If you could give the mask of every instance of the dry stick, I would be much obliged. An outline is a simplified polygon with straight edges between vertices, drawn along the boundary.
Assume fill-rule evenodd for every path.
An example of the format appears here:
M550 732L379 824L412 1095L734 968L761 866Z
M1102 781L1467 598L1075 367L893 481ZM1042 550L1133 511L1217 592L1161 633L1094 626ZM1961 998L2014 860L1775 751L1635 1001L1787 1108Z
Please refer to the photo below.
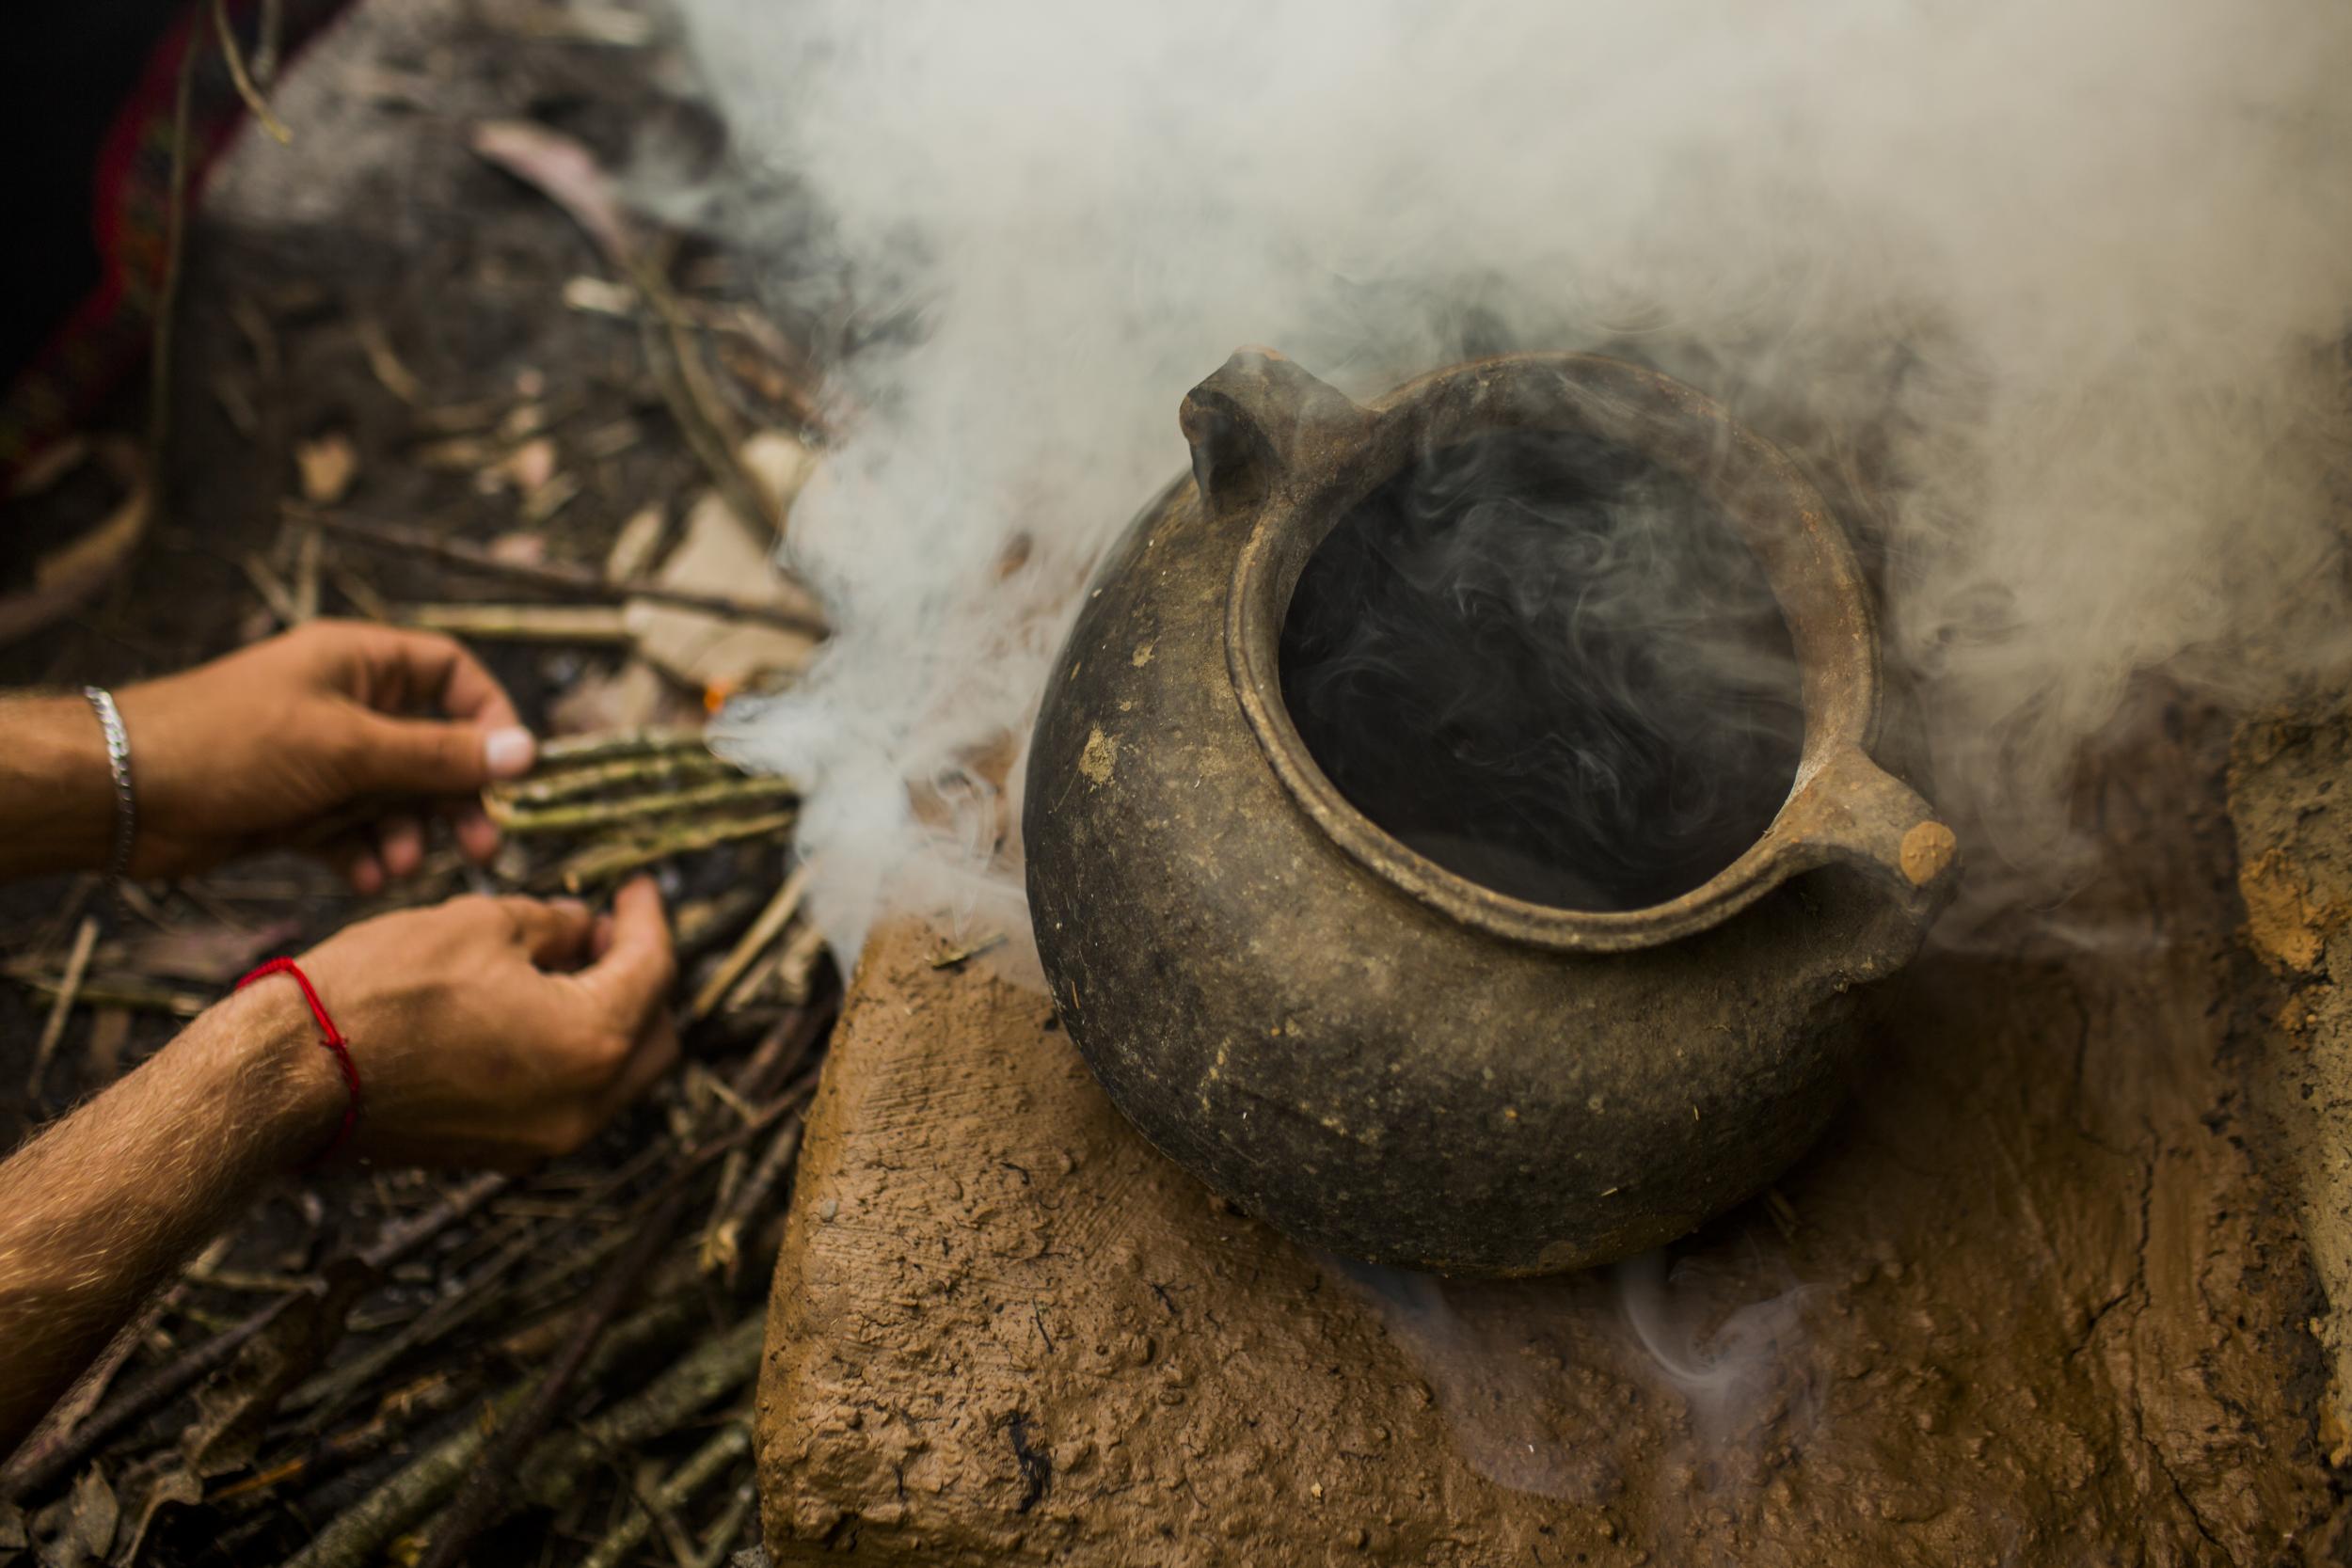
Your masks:
M413 627L482 641L625 647L635 641L620 607L606 606L519 604L502 605L467 603L417 605L395 611L398 622Z
M337 536L388 552L419 555L444 564L540 588L599 605L637 599L730 619L760 622L822 638L829 628L821 616L806 610L648 584L613 585L598 571L587 567L504 561L463 541L441 538L425 530L392 522L363 519L289 503L286 508Z
M805 1119L797 1115L785 1122L748 1179L719 1202L704 1232L698 1250L698 1264L703 1273L719 1273L730 1287L735 1283L740 1257L740 1236L743 1226L763 1208L797 1154Z
M799 799L800 785L787 778L733 778L679 790L518 810L485 795L485 812L504 832L515 835L570 832L621 823L755 803L770 803Z
M193 1019L211 1006L211 999L197 993L172 990L167 988L106 979L87 979L78 987L78 1000L93 1006L119 1006L135 1010L164 1012L180 1019ZM7 976L41 994L56 997L65 994L63 978L10 966L5 970Z
M696 1022L707 1017L755 961L775 942L801 905L815 862L804 860L789 876L764 911L695 996L690 1009L690 1018Z
M728 1424L679 1465L650 1497L651 1511L642 1505L629 1513L580 1560L580 1568L621 1568L650 1530L659 1511L673 1516L729 1466L750 1451L749 1430L739 1422Z
M797 811L790 810L741 818L693 824L652 838L594 847L555 866L551 878L568 893L577 894L586 888L623 876L644 865L676 855L705 850L727 843L782 835L798 820Z
M763 1303L721 1335L707 1340L636 1395L580 1425L577 1432L549 1437L532 1451L519 1478L521 1494L547 1506L561 1506L577 1487L581 1473L599 1452L624 1452L677 1429L702 1410L741 1387L756 1371L764 1343L766 1309Z
M670 727L642 727L548 739L538 746L538 771L532 778L543 777L551 769L617 759L681 752L708 754L704 730L696 728Z
M175 91L164 274L160 280L152 338L149 442L155 473L162 474L161 460L169 426L169 390L176 309L183 258L190 165L190 119L194 68L199 55L198 36L193 29L187 32Z
M0 1472L0 1500L9 1500L45 1489L70 1473L118 1430L148 1415L230 1361L239 1349L266 1328L298 1297L282 1296L167 1365L131 1384L72 1431L60 1433L40 1448L22 1449ZM505 1189L512 1180L500 1174L475 1178L429 1211L386 1228L376 1241L355 1254L360 1262L376 1271L388 1268Z
M495 819L501 810L508 813L563 802L624 784L677 787L719 778L740 778L743 771L698 747L693 751L671 751L576 767L545 768L522 779L495 784L485 790L485 805Z
M291 132L273 113L248 72L242 50L235 38L227 8L227 0L213 0L213 15L216 35L236 90L263 130L281 146L292 144Z
M85 916L79 927L49 1015L37 1046L26 1084L26 1099L38 1101L41 1091L41 1082L48 1065L59 1044L86 974L99 933L99 922L95 916Z
M785 518L765 486L755 480L742 462L731 420L710 381L698 346L669 286L655 262L617 257L665 331L657 331L653 318L640 323L649 368L689 445L701 459L715 487L746 525L765 524L774 536L782 537ZM665 349L667 364L675 374L664 374Z
M756 1490L747 1476L737 1487L723 1509L707 1534L691 1568L719 1568L741 1533L756 1497Z

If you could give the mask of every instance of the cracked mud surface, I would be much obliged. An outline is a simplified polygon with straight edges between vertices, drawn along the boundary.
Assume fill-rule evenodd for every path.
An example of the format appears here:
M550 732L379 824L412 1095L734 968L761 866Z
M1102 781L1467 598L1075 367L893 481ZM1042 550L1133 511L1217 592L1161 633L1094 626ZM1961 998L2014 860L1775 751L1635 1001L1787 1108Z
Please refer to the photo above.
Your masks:
M2236 829L2247 943L2266 973L2239 1006L2240 1028L2265 1120L2262 1146L2279 1151L2282 1181L2293 1190L2319 1275L2333 1303L2352 1303L2352 995L2339 980L2352 971L2352 706L2338 705L2245 725L2233 745L2230 775L2231 814ZM2329 1358L2330 1385L2322 1414L2323 1439L2335 1465L2352 1458L2352 1331L2339 1309L2319 1319L2316 1329Z
M2303 1325L2325 1308L2292 1212L2247 1147L2257 1132L2227 1036L2244 979L2218 727L2173 721L2088 792L2087 816L2116 849L2116 875L2069 914L2091 944L2010 937L2011 951L1931 957L1883 996L1882 1054L1830 1138L1771 1194L1655 1259L1608 1275L1508 1286L1455 1286L1320 1262L1226 1208L1139 1141L1104 1100L1038 996L978 972L932 968L944 939L910 922L871 942L811 1122L773 1302L757 1437L768 1547L785 1564L848 1551L867 1563L1284 1564L2264 1564L2347 1560L2337 1491L2316 1433L2326 1361Z

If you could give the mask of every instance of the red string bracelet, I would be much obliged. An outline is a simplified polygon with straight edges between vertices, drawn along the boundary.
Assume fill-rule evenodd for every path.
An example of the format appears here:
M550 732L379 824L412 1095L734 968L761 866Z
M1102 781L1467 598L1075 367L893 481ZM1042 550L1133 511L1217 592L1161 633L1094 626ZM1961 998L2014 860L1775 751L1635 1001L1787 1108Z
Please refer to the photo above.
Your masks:
M288 974L296 982L323 1034L322 1045L335 1056L347 1086L347 1098L339 1130L330 1140L303 1168L311 1168L323 1163L348 1139L357 1121L361 1101L361 1086L356 1065L349 1052L348 1043L330 1018L310 981L293 959L281 958L265 962L237 981L238 991L262 978L278 974Z

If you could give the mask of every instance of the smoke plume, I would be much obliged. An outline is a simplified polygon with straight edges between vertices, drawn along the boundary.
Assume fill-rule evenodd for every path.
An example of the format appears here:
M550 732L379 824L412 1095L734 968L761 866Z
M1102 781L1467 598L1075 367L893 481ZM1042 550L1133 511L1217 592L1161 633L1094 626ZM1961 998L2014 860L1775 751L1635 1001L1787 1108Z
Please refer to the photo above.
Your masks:
M2346 594L2328 503L2344 435L2342 338L2352 295L2352 8L2336 0L1654 0L1639 5L1530 0L1198 0L1190 5L683 0L697 57L745 155L795 187L793 263L773 281L799 303L850 309L876 340L840 372L858 417L793 520L792 554L831 599L840 636L799 691L735 720L743 752L812 782L804 845L822 858L813 908L846 954L891 899L1020 927L1017 880L990 866L1008 772L1075 593L1104 543L1184 460L1175 404L1238 343L1269 342L1359 396L1470 353L1518 346L1635 353L1724 397L1863 510L1884 554L1891 648L1920 680L1942 798L1981 822L1993 858L2041 875L2068 862L2062 799L2071 760L2140 672L2159 667L2238 701L2342 665Z

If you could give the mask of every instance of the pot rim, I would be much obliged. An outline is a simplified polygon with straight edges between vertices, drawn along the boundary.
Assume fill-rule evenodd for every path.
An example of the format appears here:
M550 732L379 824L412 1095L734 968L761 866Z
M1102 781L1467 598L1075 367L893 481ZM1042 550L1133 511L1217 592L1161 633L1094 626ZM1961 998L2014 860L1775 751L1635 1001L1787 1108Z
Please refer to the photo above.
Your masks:
M1870 760L1880 715L1880 647L1870 596L1851 546L1820 496L1788 457L1695 388L1646 367L1587 353L1526 353L1469 361L1414 379L1364 408L1333 395L1309 408L1260 410L1274 460L1229 583L1226 633L1229 674L1248 722L1274 772L1311 819L1347 855L1417 901L1453 919L1525 944L1567 951L1621 952L1661 944L1718 925L1803 870L1846 863L1872 874L1926 918L1953 864L1953 837L1920 799ZM1583 911L1520 900L1445 868L1406 846L1348 801L1313 758L1279 694L1280 629L1305 562L1345 515L1420 451L1501 428L1572 430L1626 445L1698 484L1756 557L1788 626L1800 668L1804 736L1789 792L1771 824L1747 849L1705 882L1667 901L1629 911Z

